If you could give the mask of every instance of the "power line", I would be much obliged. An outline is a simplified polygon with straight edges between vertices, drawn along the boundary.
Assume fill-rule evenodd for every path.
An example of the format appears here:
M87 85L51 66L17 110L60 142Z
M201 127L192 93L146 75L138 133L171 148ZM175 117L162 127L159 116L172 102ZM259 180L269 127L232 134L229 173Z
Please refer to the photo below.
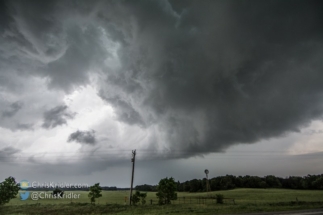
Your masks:
M140 152L143 153L168 153L177 154L175 153L182 154L195 154L200 153L215 154L221 154L242 153L254 153L258 154L263 153L269 153L271 154L276 153L276 154L289 152L288 150L272 151L238 151L218 152L212 152L198 151L178 150L151 150L141 149ZM65 154L72 153L79 154L88 153L92 153L93 155L100 154L119 154L122 152L127 152L131 150L123 149L119 149L117 150L110 150L90 151L91 150L85 151L70 151L50 152L50 151L34 153L35 152L23 152L23 154L41 155L56 154ZM319 152L323 152L323 151L321 151Z
M79 158L77 157L88 158L92 157L101 158L105 158L105 156L110 155L124 155L126 154L116 153L106 153L102 152L96 153L87 154L81 153L73 155L65 155L65 152L61 152L62 155L54 155L45 153L39 154L34 154L30 153L30 155L23 153L23 155L0 155L0 159L3 158L55 158ZM219 154L218 156L226 157L235 156L240 156L242 157L247 156L245 157L252 156L275 155L287 155L283 153L276 153L264 152L262 153L248 153L250 154L242 153L237 154L227 153ZM210 153L206 154L203 154L203 152L198 153L196 152L186 152L182 151L184 152L174 152L168 154L172 155L197 155L210 156ZM140 152L143 154L147 154L151 155L152 158L153 156L154 155L160 155L167 154L169 153L166 152ZM316 155L314 154L317 153L321 153L323 152L315 152L315 153L301 154L304 155Z
M69 161L91 160L98 161L111 161L105 157L111 155L118 161L125 160L125 152L130 150L124 149L118 149L116 150L85 151L79 151L51 152L33 153L31 152L27 153L23 152L22 155L17 155L15 154L11 155L0 154L0 163L23 163L28 162L32 163L34 158L35 162L42 161L46 162L55 161L59 159L65 161L66 158ZM275 159L279 159L278 155L279 156L285 156L281 158L285 158L288 156L296 156L298 155L292 155L284 154L289 151L280 150L272 151L232 151L224 153L213 153L203 154L203 152L195 152L184 150L172 150L171 152L167 150L160 150L162 151L147 149L142 149L139 153L143 154L142 158L144 159L158 158L163 159L157 155L161 156L165 155L164 158L175 159L187 158L189 157L193 158L200 155L205 156L201 158L203 159L214 160L220 158L234 158L238 157L242 158L244 157L248 158L249 157L264 156L264 158L275 156ZM316 153L300 154L299 156L310 157L318 157L323 151L315 152ZM217 154L217 157L212 157L212 154ZM75 153L72 155L68 155L68 153Z

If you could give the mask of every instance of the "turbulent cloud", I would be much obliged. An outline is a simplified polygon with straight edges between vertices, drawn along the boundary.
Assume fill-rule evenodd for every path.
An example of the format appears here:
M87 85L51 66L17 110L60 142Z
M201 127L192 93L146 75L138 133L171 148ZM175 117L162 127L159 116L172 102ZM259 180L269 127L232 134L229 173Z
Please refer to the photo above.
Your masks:
M124 36L129 43L121 48L119 54L122 65L118 73L109 74L102 94L113 98L113 93L121 101L125 100L133 113L141 117L130 117L129 109L120 108L119 102L109 101L118 111L119 118L130 124L143 124L147 126L156 125L160 128L158 141L162 141L166 149L202 153L222 150L233 144L240 143L252 143L265 138L277 137L286 133L297 131L314 119L322 117L323 111L322 59L323 55L323 32L320 26L323 19L320 10L322 3L316 1L310 2L297 2L287 1L283 3L276 1L265 2L253 1L248 3L232 1L186 1L182 3L162 1L155 2L145 1L138 3L127 1L123 5L125 11L134 16L127 16L119 10L121 16L112 17L107 16L111 20L115 19L122 23L132 23L130 33ZM158 143L151 143L153 148Z
M102 98L111 104L113 104L116 110L117 115L119 120L127 123L131 125L136 124L140 126L144 126L144 123L142 118L138 112L132 107L132 104L125 101L120 98L117 97L113 98L105 98L104 95L101 95Z
M7 110L3 111L2 116L3 117L7 117L9 118L13 116L22 108L23 104L21 102L17 101L17 102L12 103Z
M63 105L52 108L44 113L44 121L42 125L43 128L48 128L46 129L53 128L60 125L67 124L67 119L72 119L74 116L74 114L69 111L67 106Z
M90 131L79 131L79 130L69 135L68 142L75 141L79 143L89 144L90 145L94 145L96 142L95 133L96 132L92 130Z
M62 1L40 2L12 1L6 3L1 16L2 36L0 40L0 80L2 92L14 92L21 87L16 82L16 76L23 77L39 76L47 80L48 88L68 92L90 83L91 78L96 77L100 97L112 106L119 122L141 129L147 133L146 145L142 146L152 150L161 150L174 157L185 157L224 150L232 145L242 143L251 143L297 131L308 124L313 120L322 118L323 112L323 60L322 1L314 1L186 1L167 0L153 1L129 1ZM67 106L58 106L44 113L43 128L52 128L64 124L74 115L68 112ZM94 134L78 131L70 135L71 140L87 143L86 138L95 143ZM133 138L128 144L133 145L137 143Z
M1 68L0 73L4 73L4 77L8 79L7 83L13 82L10 77L6 77L8 71L15 72L19 75L35 75L48 78L50 88L61 89L68 91L73 90L74 87L89 83L89 70L94 70L97 64L102 64L109 54L101 44L102 29L99 28L87 18L90 12L81 13L82 2L78 3L59 1L44 2L40 1L27 2L18 0L11 2L7 1L3 8L4 12L2 20L7 20L3 24L4 29L0 41L1 46L0 53ZM70 8L75 8L75 11L71 11ZM12 86L7 87L12 89Z

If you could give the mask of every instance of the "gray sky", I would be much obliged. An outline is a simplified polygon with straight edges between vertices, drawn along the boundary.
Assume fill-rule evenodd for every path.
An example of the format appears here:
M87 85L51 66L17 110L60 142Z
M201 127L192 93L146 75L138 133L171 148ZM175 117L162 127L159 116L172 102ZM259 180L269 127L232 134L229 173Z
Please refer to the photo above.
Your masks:
M17 179L44 182L92 183L99 182L103 185L129 187L131 171L131 150L137 149L135 184L156 184L162 178L168 176L181 181L204 177L204 168L210 169L210 178L224 174L243 175L267 175L272 174L280 176L317 174L322 173L323 149L323 28L322 1L178 1L174 0L146 1L13 1L0 1L0 154L1 180L11 175Z

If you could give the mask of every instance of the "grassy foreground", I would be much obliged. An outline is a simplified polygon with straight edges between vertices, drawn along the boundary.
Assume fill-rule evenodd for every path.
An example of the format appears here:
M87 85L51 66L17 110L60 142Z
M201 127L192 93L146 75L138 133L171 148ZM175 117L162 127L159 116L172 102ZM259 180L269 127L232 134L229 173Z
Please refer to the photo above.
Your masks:
M55 215L64 214L68 215L73 214L118 214L122 215L135 214L184 214L220 214L237 213L260 212L306 209L323 208L323 191L296 190L274 189L236 189L232 190L212 192L208 193L178 193L178 200L174 201L172 205L162 206L157 205L157 200L154 192L148 192L146 200L146 205L130 206L125 203L125 197L129 195L129 191L103 191L103 196L97 201L96 205L89 205L89 199L87 196L88 192L83 191L73 192L72 193L80 196L78 199L40 199L36 201L29 198L23 201L18 198L14 199L8 204L0 208L0 214L46 214ZM224 204L216 204L214 199L208 198L204 198L212 195L219 194L223 194L225 198ZM66 191L67 194L71 192Z

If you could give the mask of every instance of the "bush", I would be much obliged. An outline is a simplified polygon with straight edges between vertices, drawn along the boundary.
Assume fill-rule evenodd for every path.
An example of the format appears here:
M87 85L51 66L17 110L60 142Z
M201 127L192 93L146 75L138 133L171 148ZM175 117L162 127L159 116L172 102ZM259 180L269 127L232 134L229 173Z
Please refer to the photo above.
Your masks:
M144 205L146 204L146 202L145 198L147 197L147 193L142 193L140 194L141 200L141 204Z
M216 197L216 202L219 204L223 204L224 195L220 194L217 194Z
M53 191L53 197L56 198L62 198L64 194L64 192L58 188L55 188Z
M141 203L142 205L146 204L146 200L145 199L147 195L147 193L141 193L138 191L136 191L135 195L134 193L131 200L133 204L133 205L137 205L139 202L141 198Z
M136 193L132 195L132 196L131 200L133 205L137 205L139 203L140 199L140 192L138 191L136 191Z

